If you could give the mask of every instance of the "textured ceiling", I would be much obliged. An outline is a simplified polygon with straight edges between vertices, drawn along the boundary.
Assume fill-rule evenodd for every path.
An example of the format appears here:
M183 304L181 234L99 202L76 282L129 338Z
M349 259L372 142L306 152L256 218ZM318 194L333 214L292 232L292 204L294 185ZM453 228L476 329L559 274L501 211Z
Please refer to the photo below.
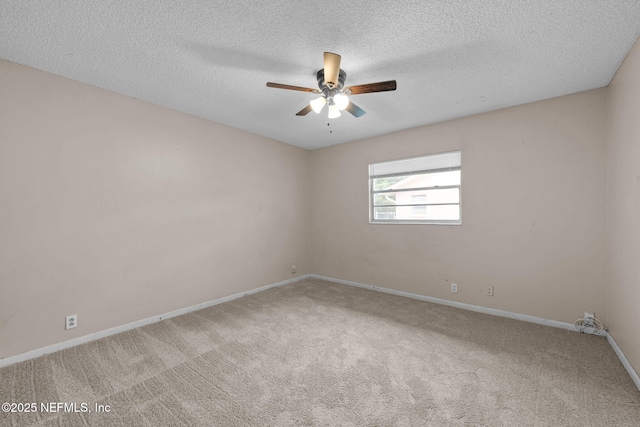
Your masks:
M0 0L0 58L29 66L305 148L312 149L595 88L606 86L640 33L640 0L506 0L465 1L447 0L415 1L294 1L56 0ZM368 112L358 119L345 112L339 119L327 120L326 113L295 116L314 96L308 93L266 88L267 81L315 88L324 50L342 54L342 68L347 74L347 86L396 79L398 91L352 96L352 101Z

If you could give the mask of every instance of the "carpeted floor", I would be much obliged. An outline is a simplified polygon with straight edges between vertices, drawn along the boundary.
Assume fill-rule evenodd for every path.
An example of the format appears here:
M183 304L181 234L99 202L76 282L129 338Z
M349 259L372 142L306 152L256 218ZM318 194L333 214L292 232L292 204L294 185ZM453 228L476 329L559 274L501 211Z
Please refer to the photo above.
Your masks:
M604 338L481 314L348 286L311 279L267 291L0 369L0 401L38 404L36 413L0 413L0 425L12 426L312 426L640 426L640 393ZM45 412L40 404L76 403L75 411ZM110 412L95 412L95 404L109 406Z

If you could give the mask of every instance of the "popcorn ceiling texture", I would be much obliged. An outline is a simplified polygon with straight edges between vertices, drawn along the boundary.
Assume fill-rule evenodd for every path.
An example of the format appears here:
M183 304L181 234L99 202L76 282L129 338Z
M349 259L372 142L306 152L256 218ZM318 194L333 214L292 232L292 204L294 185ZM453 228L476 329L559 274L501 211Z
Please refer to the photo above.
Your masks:
M0 0L0 58L29 66L305 148L313 149L600 87L607 86L640 32L640 3L636 0L453 1L343 1L303 2L129 0L125 1L79 0ZM341 53L348 86L393 79L399 83L397 92L358 95L351 99L368 113L358 120L349 114L329 122L325 114L298 117L294 115L312 99L311 94L266 88L267 81L315 88L315 73L322 68L322 51Z

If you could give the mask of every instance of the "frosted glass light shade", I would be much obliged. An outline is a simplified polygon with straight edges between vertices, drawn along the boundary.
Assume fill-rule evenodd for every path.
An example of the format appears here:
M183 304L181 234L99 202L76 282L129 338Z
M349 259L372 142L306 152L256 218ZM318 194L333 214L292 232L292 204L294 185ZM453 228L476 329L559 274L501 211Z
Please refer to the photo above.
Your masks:
M339 110L343 110L347 107L349 103L349 99L347 95L341 93L337 94L333 97L333 100L335 104Z
M341 114L339 109L336 104L331 104L330 106L329 104L328 114L328 118L331 119L336 118L341 116Z
M317 98L310 101L310 105L315 113L320 113L320 112L326 103L326 99L322 96Z

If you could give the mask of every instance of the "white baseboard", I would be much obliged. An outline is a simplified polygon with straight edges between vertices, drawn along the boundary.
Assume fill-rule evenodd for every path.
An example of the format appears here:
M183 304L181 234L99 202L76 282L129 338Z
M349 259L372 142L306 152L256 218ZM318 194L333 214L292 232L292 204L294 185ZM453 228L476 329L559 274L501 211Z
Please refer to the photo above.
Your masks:
M359 287L391 294L420 300L477 312L539 324L578 332L573 324L526 315L500 310L442 299L401 291L333 278L314 274L310 274L311 278L319 279L347 285ZM607 332L604 336L612 347L639 390L640 390L640 378L616 343L611 335Z
M613 338L608 332L606 338L609 343L617 355L620 360L633 381L638 389L640 390L640 377L634 369L626 357Z
M312 275L305 275L267 285L248 291L235 294L166 313L94 333L63 342L40 348L16 355L0 359L0 368L61 350L127 331L163 320L206 308L253 294L269 289L309 278Z
M313 274L309 275L313 278L364 288L386 293L439 304L487 314L529 322L577 332L574 324L547 319L495 309L432 297L370 285L323 276Z

